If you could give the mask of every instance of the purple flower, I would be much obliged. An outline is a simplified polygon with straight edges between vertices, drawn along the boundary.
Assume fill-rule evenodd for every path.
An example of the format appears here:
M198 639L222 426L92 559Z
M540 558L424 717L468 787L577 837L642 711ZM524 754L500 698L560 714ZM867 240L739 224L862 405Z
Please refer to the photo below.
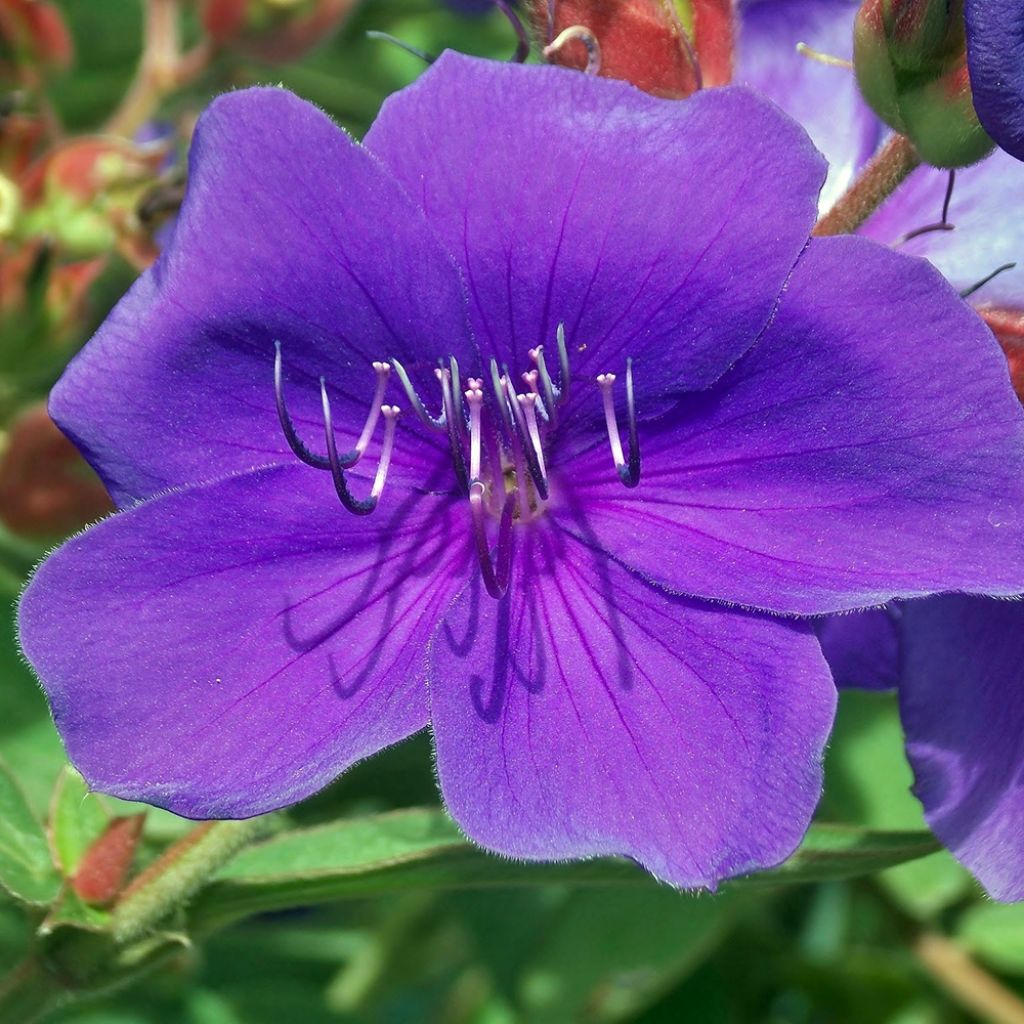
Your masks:
M841 685L868 686L897 685L907 753L915 778L914 791L924 807L926 820L941 840L997 900L1024 900L1024 834L1019 826L1024 812L1024 698L1024 602L995 600L961 595L947 595L824 620L820 628L823 648ZM883 620L890 624L885 634Z
M967 30L968 65L975 109L983 126L1000 147L1019 160L1024 160L1024 10L1018 0L966 0L965 11Z
M828 618L818 624L820 642L838 685L898 689L908 755L916 776L915 791L936 834L997 899L1024 900L1024 835L1019 827L1024 804L1020 778L1024 757L1024 702L1021 698L1024 651L1024 603L951 595ZM1024 166L1000 150L979 164L957 172L946 227L906 237L940 219L950 174L927 167L919 168L865 225L865 235L932 261L958 289L966 289L1000 265L1018 260L1022 265L998 276L970 299L980 307L1024 310L1024 222L1005 213L1024 204ZM834 104L819 103L824 90L819 76L844 74L840 69L817 65L813 74L793 48L797 38L822 51L846 55L832 45L832 33L846 32L852 10L840 0L790 0L789 4L764 4L753 9L763 20L744 20L744 42L757 53L771 49L770 59L740 61L748 82L765 90L803 120L815 140L837 132L836 124L850 118L849 97L840 90ZM1009 500L992 517L1003 528L1014 528L1023 510ZM818 17L817 28L807 25L810 17ZM992 28L1007 24L995 18Z
M193 144L189 190L170 249L128 294L53 391L51 411L101 473L124 510L66 544L40 567L21 604L23 648L43 680L70 756L95 788L195 816L250 816L306 797L356 761L430 724L444 803L471 838L510 856L547 859L625 853L676 885L699 886L783 860L801 839L817 800L836 692L807 617L950 588L1009 595L1024 581L1024 532L1001 512L1024 502L1024 420L991 335L932 268L860 239L808 240L825 165L796 123L743 89L712 90L678 104L563 69L501 65L445 54L416 84L389 99L359 147L313 108L280 89L249 90L218 99L201 119Z

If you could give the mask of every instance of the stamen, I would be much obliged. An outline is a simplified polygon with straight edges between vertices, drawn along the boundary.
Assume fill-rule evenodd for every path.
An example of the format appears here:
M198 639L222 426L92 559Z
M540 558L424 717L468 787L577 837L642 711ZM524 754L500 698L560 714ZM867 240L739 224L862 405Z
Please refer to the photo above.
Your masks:
M475 379L470 379L471 388L464 393L470 412L470 466L469 473L471 482L480 480L481 460L481 418L483 399L483 391L477 386L480 382Z
M385 429L380 458L371 493L371 498L377 500L384 489L390 466L397 420L401 411L398 406L390 405L385 405L380 408L385 418Z
M528 351L529 356L537 367L536 375L539 379L544 398L546 417L553 425L556 421L557 415L556 409L560 396L551 379L546 366L542 345Z
M393 358L390 361L409 400L415 412L425 424L436 430L444 430L446 425L443 405L441 414L436 418L431 416L426 409L405 369L397 359Z
M507 431L513 432L513 421L508 406L506 391L498 367L496 360L492 358L490 362L490 373L491 383L497 402L498 408Z
M549 495L546 476L538 459L538 449L531 438L525 415L510 380L507 375L500 378L505 390L507 405L511 411L526 467L541 499L546 501Z
M396 421L400 410L395 406L383 406L380 410L385 416L385 431L380 459L369 498L357 499L350 492L345 475L346 466L338 456L331 407L324 378L321 378L320 385L329 466L337 494L344 507L350 512L357 515L367 515L374 511L387 478L392 452Z
M972 295L1001 274L1016 267L1017 262L1009 262L998 267L982 279L966 289L960 292L960 298L965 299Z
M543 56L549 59L565 46L569 42L573 40L579 40L585 48L587 53L587 63L584 69L584 73L596 75L600 72L602 62L600 45L597 39L591 31L582 25L574 25L568 27L556 36L542 51Z
M615 374L602 374L597 376L597 382L602 391L606 424L614 463L620 479L624 485L631 488L638 485L640 474L640 459L631 363L631 359L627 359L626 389L627 393L627 413L630 453L628 463L625 458L620 437L612 392L616 378Z
M439 367L434 371L442 387L443 421L446 425L455 474L463 491L467 491L469 486L461 435L461 416L456 416L452 388L451 371Z
M550 418L549 413L539 389L539 371L533 370L521 374L522 379L529 389L530 393L535 396L536 400L535 406L538 413L545 422L549 422ZM532 352L537 350L529 350Z
M534 449L541 475L546 479L546 469L543 451L536 414L537 396L534 392L530 394L521 394L517 396L518 403L522 408L526 421L528 433Z
M377 375L377 383L372 403L362 432L354 448L355 458L351 464L355 464L364 453L374 432L382 407L382 403L390 373L390 367L387 363L374 361L372 365Z
M849 70L853 70L854 66L852 61L819 51L802 42L796 43L796 50L800 55L811 59L825 65L843 68Z
M557 391L559 400L563 401L568 397L570 386L570 368L565 333L564 322L560 322L556 331L556 340L558 349L560 370L560 379Z
M288 413L283 393L283 374L281 345L280 341L275 341L274 385L276 406L282 430L289 445L296 457L306 464L319 469L330 469L330 463L327 458L312 452L301 440Z
M512 520L515 498L510 493L505 500L500 521L497 548L497 567L492 562L486 532L487 513L484 504L485 486L480 480L474 480L470 487L470 500L476 550L486 590L491 597L499 600L506 593L509 583L512 549Z
M527 60L530 50L530 40L525 26L519 16L512 8L507 0L495 0L496 5L510 22L517 37L517 47L511 59L514 63L523 63Z

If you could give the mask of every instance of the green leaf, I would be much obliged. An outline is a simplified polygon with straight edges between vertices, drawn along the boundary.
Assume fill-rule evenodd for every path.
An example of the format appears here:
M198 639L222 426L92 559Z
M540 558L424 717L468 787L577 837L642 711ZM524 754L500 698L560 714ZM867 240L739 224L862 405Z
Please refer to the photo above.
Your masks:
M43 829L32 813L24 795L13 777L4 765L0 762L0 885L18 899L28 903L45 904L53 900L60 889L60 879L53 865Z
M630 1020L699 964L725 935L736 914L738 895L732 891L717 896L682 894L663 888L647 887L638 889L575 890L565 905L549 920L518 982L518 1002L530 1024L557 1024L572 1020L614 1021Z
M54 856L64 875L68 878L74 874L88 848L103 833L110 816L98 797L89 790L86 783L74 768L67 766L62 771L54 788L47 828Z
M54 904L39 928L39 934L46 936L61 927L72 927L96 932L103 931L109 924L111 915L107 910L87 904L67 885Z
M968 909L959 921L956 936L959 942L980 959L995 969L1015 974L1024 974L1024 905L979 904Z
M658 884L632 862L611 858L559 864L517 863L488 854L465 840L440 809L412 809L287 832L245 849L219 872L212 883L196 896L190 909L191 924L200 931L217 927L238 918L265 911L410 890L497 887L558 883L579 886L623 885L656 888ZM921 832L873 833L847 826L819 825L812 828L800 850L782 867L731 884L746 887L800 883L863 875L933 852L938 846L930 834Z
M840 707L826 763L825 810L830 816L880 830L924 829L925 825L921 805L912 792L913 776L904 752L904 737L894 694L852 690L846 690L841 694ZM937 846L935 855L888 870L878 880L905 911L920 919L929 919L970 891L973 884L967 872L948 853Z

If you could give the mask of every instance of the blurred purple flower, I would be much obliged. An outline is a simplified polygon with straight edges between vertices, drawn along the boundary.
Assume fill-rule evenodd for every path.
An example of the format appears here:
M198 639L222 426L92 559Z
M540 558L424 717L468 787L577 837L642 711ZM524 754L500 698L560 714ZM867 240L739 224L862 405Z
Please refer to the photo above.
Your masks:
M836 694L811 626L799 618L952 588L1009 595L1024 577L1024 532L996 518L1004 506L1024 503L1024 421L992 337L933 269L860 239L808 240L825 166L797 125L744 89L709 90L684 103L657 100L623 84L556 69L484 63L449 53L386 105L361 147L312 107L283 90L249 90L219 98L201 119L193 143L189 189L170 248L128 294L54 389L51 412L102 474L124 511L69 542L40 567L20 607L23 648L41 676L70 756L94 788L197 816L250 816L306 797L356 761L430 724L445 805L471 838L510 856L544 859L624 853L675 885L700 886L784 860L802 838L816 802ZM370 441L389 390L424 413L401 420L387 404L382 442Z
M984 128L1000 147L1019 160L1024 160L1024 9L1019 0L966 0L965 9L967 28L968 66L975 109Z

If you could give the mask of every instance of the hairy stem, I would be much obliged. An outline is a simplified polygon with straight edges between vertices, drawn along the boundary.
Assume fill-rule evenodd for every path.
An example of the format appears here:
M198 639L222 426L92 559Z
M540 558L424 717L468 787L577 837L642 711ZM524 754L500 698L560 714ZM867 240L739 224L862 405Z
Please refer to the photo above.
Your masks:
M818 222L813 231L814 236L822 236L852 233L863 224L920 164L921 160L914 146L905 136L895 134L869 162L851 186Z
M128 887L114 907L110 931L118 943L125 943L150 931L174 910L182 906L207 879L245 845L270 830L270 818L261 817L240 821L215 821L201 824L172 846Z

